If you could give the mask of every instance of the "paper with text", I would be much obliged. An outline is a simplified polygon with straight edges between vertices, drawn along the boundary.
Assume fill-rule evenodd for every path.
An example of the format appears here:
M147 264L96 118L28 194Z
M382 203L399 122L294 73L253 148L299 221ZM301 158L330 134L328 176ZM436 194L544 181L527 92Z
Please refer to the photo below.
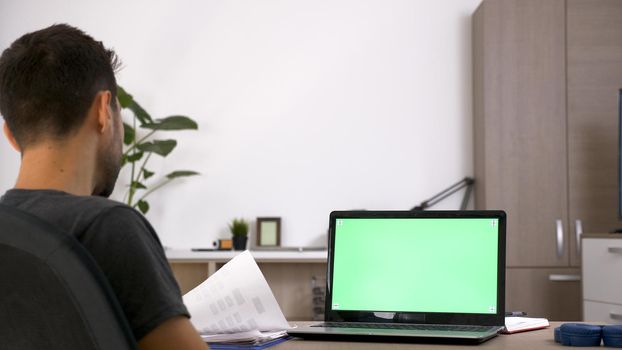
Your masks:
M254 343L265 342L279 338L287 336L287 331L283 330L282 331L268 332L262 332L255 330L254 331L250 331L238 333L216 334L205 334L201 335L203 341L208 343L215 342L247 342Z
M191 321L195 328L202 334L238 333L252 331L275 331L290 328L272 292L254 259L249 251L245 251L231 260L201 284L183 296L183 300L191 315Z

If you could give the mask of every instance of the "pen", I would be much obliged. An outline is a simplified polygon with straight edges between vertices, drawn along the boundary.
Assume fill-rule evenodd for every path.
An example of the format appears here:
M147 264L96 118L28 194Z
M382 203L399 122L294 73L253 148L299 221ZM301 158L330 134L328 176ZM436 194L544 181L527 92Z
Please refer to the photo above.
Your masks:
M514 311L510 312L506 312L505 315L505 316L514 317L523 316L527 316L527 313L526 313L522 311Z

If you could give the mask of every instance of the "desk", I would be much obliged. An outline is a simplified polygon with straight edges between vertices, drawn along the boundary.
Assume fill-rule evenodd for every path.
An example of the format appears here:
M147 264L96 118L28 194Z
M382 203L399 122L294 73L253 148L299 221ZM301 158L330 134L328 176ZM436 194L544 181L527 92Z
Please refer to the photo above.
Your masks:
M326 271L327 251L265 251L250 251L259 266L273 292L287 319L312 320L312 303L311 282L312 276L325 277ZM183 294L187 292L205 280L219 268L242 251L209 251L195 252L188 249L184 250L178 249L167 249L165 252L172 270Z
M297 349L321 349L387 349L395 350L404 349L468 349L472 350L479 349L519 350L530 349L567 349L554 342L553 337L554 327L558 326L563 322L551 322L551 326L545 329L514 334L508 335L499 335L477 346L469 345L425 344L407 343L381 343L322 341L312 341L293 339L277 345L272 348L276 350ZM304 325L312 322L289 322L293 325Z

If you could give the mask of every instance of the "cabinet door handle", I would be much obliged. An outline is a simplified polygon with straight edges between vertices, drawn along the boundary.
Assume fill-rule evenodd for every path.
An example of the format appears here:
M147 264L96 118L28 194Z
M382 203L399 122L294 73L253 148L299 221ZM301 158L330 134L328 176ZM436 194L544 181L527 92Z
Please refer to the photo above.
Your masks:
M575 220L575 226L576 240L576 244L577 254L580 255L581 255L581 237L583 233L582 222L581 220Z
M563 257L564 244L563 225L562 220L557 219L559 220L556 220L556 230L557 250L557 255L558 259Z
M567 282L578 281L582 280L580 275L568 274L551 274L549 275L549 279L550 281L561 282Z
M610 312L609 314L611 319L617 320L621 320L622 322L622 314L613 312Z
M622 254L622 247L608 247L608 251L609 253Z

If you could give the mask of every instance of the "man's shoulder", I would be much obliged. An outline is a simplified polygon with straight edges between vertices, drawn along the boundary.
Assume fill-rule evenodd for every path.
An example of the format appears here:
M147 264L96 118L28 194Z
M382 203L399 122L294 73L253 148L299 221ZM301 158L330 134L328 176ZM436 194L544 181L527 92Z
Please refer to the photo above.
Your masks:
M124 203L102 197L94 196L74 196L70 195L63 198L64 203L60 204L69 212L74 213L75 217L74 226L79 229L75 233L80 235L81 231L86 231L91 226L97 223L99 226L112 227L124 226L133 230L150 230L150 227L143 216L136 210ZM109 235L114 232L108 232Z
M102 197L90 196L72 196L75 198L68 198L67 207L73 207L73 211L76 213L80 213L86 221L93 221L100 217L113 217L118 219L142 221L144 220L141 214L133 208L124 203Z
M96 196L78 196L63 192L51 190L10 190L5 193L0 202L28 212L58 226L65 231L79 236L92 224L100 218L112 216L119 220L140 222L144 220L138 212L126 204L113 200Z
M116 211L125 212L123 211L131 212L135 212L135 210L126 204L118 201L102 197L94 196L76 196L68 194L68 195L55 199L62 201L64 205L74 206L77 210L81 209L85 211L92 211L95 213L101 213L113 209ZM116 210L118 209L127 209L125 210Z

